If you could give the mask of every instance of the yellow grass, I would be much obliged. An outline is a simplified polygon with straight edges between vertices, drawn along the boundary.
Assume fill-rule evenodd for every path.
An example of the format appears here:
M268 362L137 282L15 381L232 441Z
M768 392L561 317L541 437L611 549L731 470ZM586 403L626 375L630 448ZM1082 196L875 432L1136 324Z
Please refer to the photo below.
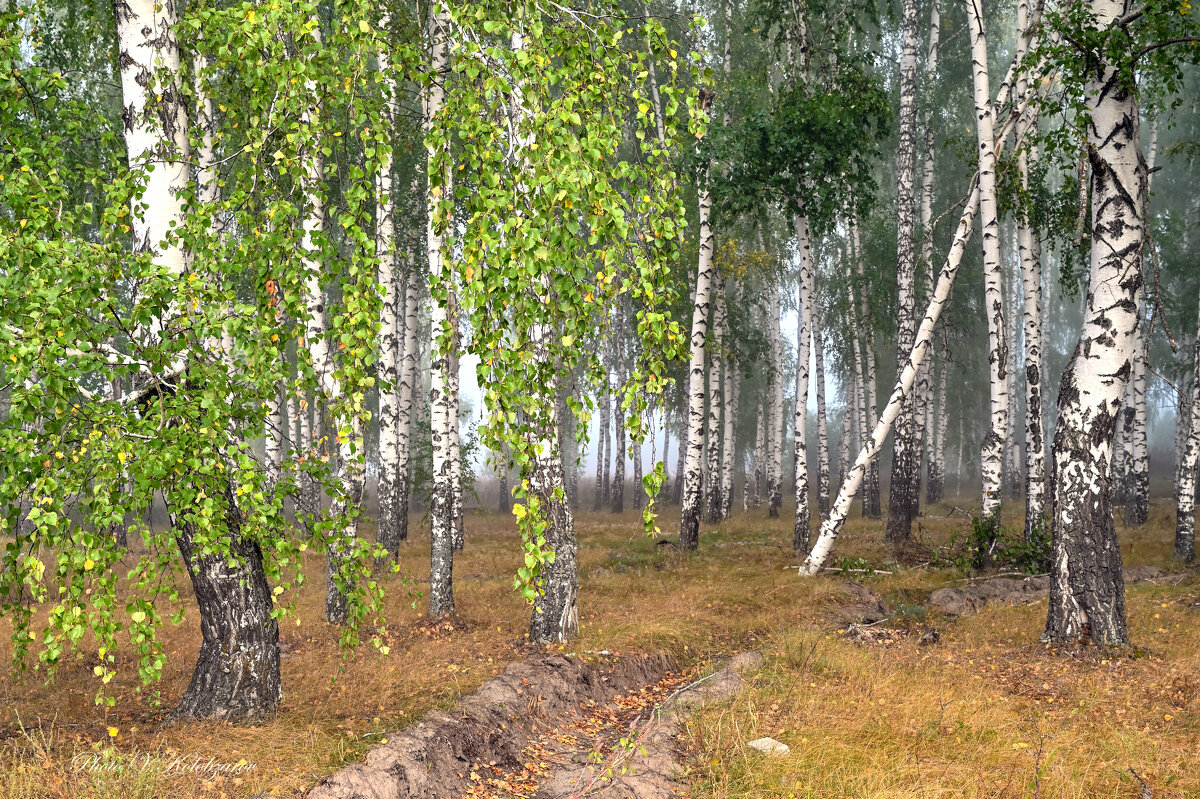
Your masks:
M696 796L1015 796L1138 796L1132 768L1153 787L1154 796L1200 796L1200 773L1184 766L1200 757L1195 695L1200 681L1198 609L1176 600L1197 594L1196 582L1133 587L1128 598L1133 639L1154 654L1136 660L1052 655L1035 646L1046 605L997 609L942 627L942 643L924 650L912 638L882 649L843 641L827 620L842 576L831 574L806 581L784 567L800 562L790 547L790 521L752 512L703 534L700 553L685 556L642 536L635 515L586 514L577 522L581 558L580 635L565 651L668 651L685 663L706 667L723 655L760 646L768 655L767 665L734 703L705 710L692 720L690 773ZM427 571L428 535L414 519L415 537L402 547L402 569L417 582L396 585L389 597L388 657L365 646L343 658L333 628L321 622L323 562L309 562L310 583L298 598L299 623L284 621L284 703L277 720L256 729L207 724L160 728L158 721L187 685L199 637L196 618L162 632L171 658L159 686L164 708L154 708L135 690L136 674L123 673L109 686L117 707L106 710L92 704L96 683L87 657L65 665L51 685L38 672L0 679L0 797L294 796L434 706L444 707L531 650L523 640L529 613L510 586L521 553L512 521L483 513L468 519L467 546L454 569L460 624L449 630L420 625ZM964 575L955 570L891 568L897 573L866 578L915 626L925 621L920 604L930 591ZM1123 537L1128 562L1170 564L1170 509L1156 506L1149 526ZM837 553L885 563L881 523L853 519ZM255 766L237 777L170 773L170 762L180 755ZM922 538L932 547L968 524L959 515L922 520ZM792 746L788 757L768 758L746 750L745 741L767 734ZM71 763L93 753L125 764L124 772L79 772ZM676 516L660 520L671 531ZM0 633L7 648L7 620Z

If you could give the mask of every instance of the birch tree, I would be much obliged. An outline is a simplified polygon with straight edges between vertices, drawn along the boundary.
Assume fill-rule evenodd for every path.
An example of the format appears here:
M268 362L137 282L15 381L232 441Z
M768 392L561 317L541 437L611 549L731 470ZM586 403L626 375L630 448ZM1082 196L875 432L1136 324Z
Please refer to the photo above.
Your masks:
M714 239L711 224L711 199L708 168L703 166L698 185L699 249L691 323L687 415L687 455L682 476L683 486L679 545L682 550L694 550L698 547L701 504L703 493L701 466L703 447L705 389L704 380L707 328L714 271ZM706 111L712 96L706 94L702 110Z
M1136 352L1142 282L1140 257L1145 231L1146 165L1139 140L1137 101L1132 76L1105 51L1090 54L1086 69L1080 69L1090 182L1092 236L1088 286L1080 337L1061 380L1053 447L1054 509L1049 613L1042 641L1049 643L1072 643L1086 638L1098 645L1128 645L1121 560L1109 499L1113 430ZM1130 11L1127 0L1094 0L1085 11L1088 30L1099 34Z
M999 225L996 186L996 155L994 141L994 123L989 83L987 46L982 0L968 0L967 6L970 37L978 151L980 204L979 211L984 260L985 304L989 338L989 429L981 449L982 500L981 516L992 529L993 543L998 530L1002 488L1004 447L1008 431L1009 418L1007 370L1008 356L1004 319L1004 298L999 243Z
M96 642L98 682L106 685L118 667L115 636L124 629L143 642L131 663L145 683L159 678L167 655L155 635L174 598L172 572L181 568L191 580L202 633L196 668L173 717L257 722L273 715L281 696L277 615L286 612L293 567L305 546L336 543L353 511L318 519L312 529L291 529L280 511L296 487L296 470L334 485L322 461L295 461L280 476L252 454L284 381L293 379L284 353L302 337L305 316L301 185L314 132L303 115L311 100L304 72L351 90L345 104L373 123L379 109L364 103L364 83L323 58L305 14L271 7L259 19L204 3L189 4L183 19L175 2L138 2L116 6L122 119L73 99L69 84L28 65L26 89L0 99L0 121L22 160L0 187L0 205L24 222L0 244L0 304L6 309L0 343L7 374L18 379L1 432L6 480L0 486L1 527L27 537L6 554L0 580L26 585L34 602L53 599L39 655L49 669L83 640ZM337 309L349 309L338 367L345 391L332 410L349 416L367 389L366 351L377 336L366 185L348 174L340 210L347 245L328 266L331 274L359 274L343 283ZM135 556L117 603L116 565L124 553L113 536L93 534L127 524L147 545L147 555ZM0 45L7 65L26 62L25 31L6 13L0 15ZM341 573L343 585L355 587L349 635L364 610L360 547L356 542ZM356 24L338 32L338 46L350 54L374 48L373 33ZM30 647L31 608L14 615L14 656L24 658ZM159 531L140 522L160 491L167 500L171 524ZM297 133L264 158L258 123L265 129L287 128ZM251 69L231 54L230 41L251 42L263 59ZM192 92L183 91L180 52L193 52ZM291 396L315 388L311 366L287 388ZM98 189L94 211L66 180ZM61 552L57 567L17 553ZM60 418L52 444L40 420ZM194 99L197 125L189 131L189 99ZM16 519L10 509L25 506L29 519Z
M808 550L811 525L810 495L807 452L807 407L811 335L810 304L813 282L811 245L807 217L799 215L794 218L795 232L800 262L797 307L797 377L795 389L795 403L793 416L796 478L795 483L796 512L793 533L793 549L798 552Z
M381 310L379 376L379 454L377 542L386 549L390 560L396 560L400 540L398 499L400 463L400 396L403 390L401 376L404 340L405 306L403 296L405 287L397 268L395 221L396 197L393 188L393 164L390 152L384 158L375 177L376 209L376 253L379 258L377 282L384 295ZM390 74L390 56L385 47L377 58L385 96L386 122L391 126L396 122L395 89Z
M455 527L451 440L453 389L450 352L454 337L450 312L451 290L444 284L452 282L452 277L446 275L446 246L444 240L447 222L454 212L453 186L449 147L435 141L433 135L444 112L447 93L445 83L449 70L449 46L452 24L447 8L435 2L430 11L428 35L429 47L429 78L422 97L427 159L426 224L426 251L431 291L431 326L430 405L433 488L429 512L431 527L431 560L428 616L438 618L454 613L453 572Z
M918 36L917 0L904 0L902 7L902 49L900 63L900 87L899 132L896 154L897 174L897 363L901 365L912 350L915 331L915 275L916 267L915 232L916 79ZM895 424L887 522L885 539L899 549L909 540L912 522L919 510L921 442L917 440L915 410L911 401L906 401Z
M1042 370L1042 266L1039 234L1029 217L1030 209L1026 207L1018 213L1017 234L1023 302L1025 401L1025 513L1024 538L1029 542L1043 523L1046 510L1045 439L1043 427ZM1026 194L1031 190L1030 167L1036 166L1037 146L1032 134L1036 125L1036 105L1030 102L1032 89L1028 68L1022 67L1018 75L1016 94L1029 105L1019 119L1014 132L1018 142L1016 154L1021 191ZM1027 0L1020 0L1017 7L1018 51L1016 57L1018 62L1024 62L1034 43Z
M1174 544L1174 552L1176 559L1189 564L1195 561L1195 501L1197 466L1200 461L1200 379L1196 379L1200 372L1200 335L1196 335L1194 350L1191 390L1189 394L1182 397L1179 406L1181 415L1187 414L1187 422L1179 424L1188 430L1182 454L1176 494L1176 526Z

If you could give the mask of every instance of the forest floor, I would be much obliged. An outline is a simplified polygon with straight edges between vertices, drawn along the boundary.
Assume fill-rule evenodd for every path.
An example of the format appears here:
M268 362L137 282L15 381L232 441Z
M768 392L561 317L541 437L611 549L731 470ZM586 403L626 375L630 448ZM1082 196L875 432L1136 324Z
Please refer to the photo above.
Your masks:
M720 526L704 526L699 553L685 555L642 534L636 515L582 514L576 524L581 568L580 637L556 651L594 658L596 653L666 653L687 673L704 675L732 653L759 648L767 658L738 697L697 709L685 719L686 781L693 797L1200 797L1200 578L1172 566L1172 508L1158 503L1146 527L1120 530L1126 565L1154 564L1178 571L1168 579L1128 586L1127 605L1136 658L1084 650L1061 654L1038 645L1047 603L988 607L978 615L949 620L929 610L926 599L937 588L963 585L970 572L954 566L890 566L880 521L851 520L835 553L849 569L871 564L877 571L801 578L789 568L802 560L790 550L791 520L751 510ZM335 629L322 622L324 563L314 556L307 564L310 582L296 597L296 616L282 622L284 703L276 720L254 728L209 723L161 727L159 722L188 683L200 637L196 615L160 631L169 657L161 683L138 692L136 668L123 669L106 690L116 706L97 707L91 657L67 660L49 684L40 671L0 676L0 797L199 797L296 796L433 709L444 709L534 650L525 639L529 611L511 586L521 547L511 519L481 512L471 515L455 572L457 619L433 625L422 620L429 545L427 527L415 518L400 561L411 582L391 581L386 628L376 630L391 650L387 656L366 645L344 653ZM865 633L845 632L845 583L851 578L877 591L890 605L891 617ZM918 562L970 528L969 519L947 502L919 521ZM747 742L765 735L790 745L788 756L767 756L747 748ZM8 619L0 620L0 660L8 661ZM212 764L243 764L238 775L204 772ZM678 514L667 510L659 526L672 532ZM923 646L919 639L936 625L939 642Z

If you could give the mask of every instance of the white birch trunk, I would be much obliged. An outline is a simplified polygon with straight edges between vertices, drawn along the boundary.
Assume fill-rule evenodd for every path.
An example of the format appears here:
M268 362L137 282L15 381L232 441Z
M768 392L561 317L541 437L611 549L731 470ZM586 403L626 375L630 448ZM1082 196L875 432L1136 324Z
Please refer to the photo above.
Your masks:
M1129 464L1129 497L1125 515L1125 524L1133 526L1142 526L1147 522L1150 508L1149 486L1150 468L1149 460L1146 380L1149 354L1149 341L1139 324L1137 345L1138 356L1134 362L1130 384L1130 394L1132 399L1131 454ZM1151 187L1157 148L1157 117L1151 119L1146 153L1147 171L1147 197Z
M796 512L793 531L793 550L799 552L808 550L811 531L811 517L807 446L807 400L809 392L809 373L811 332L811 308L813 275L810 232L807 217L798 215L794 220L795 233L800 259L800 276L798 288L797 339L797 376L795 390L795 405L793 411Z
M753 485L752 504L755 509L760 508L763 501L765 490L765 484L766 458L765 451L766 429L765 398L758 398L756 405L755 443L753 453Z
M769 367L770 381L768 415L768 440L769 450L767 469L768 510L770 518L777 518L782 504L783 426L782 343L780 327L781 319L779 295L780 289L778 282L772 280L768 289L768 334L770 341L770 363Z
M918 267L922 277L925 297L932 296L934 275L933 258L934 247L933 212L934 186L934 148L933 103L927 96L924 102L922 156L923 154L920 212L921 238ZM924 446L926 466L926 503L941 500L932 498L935 476L936 398L932 396L932 377L935 363L931 358L923 367L918 377L914 405L918 413L925 411L915 440ZM940 0L932 0L930 12L929 33L924 85L929 88L936 84L940 37Z
M1008 353L1010 357L1006 366L1009 426L1005 444L1004 484L1006 497L1015 500L1019 495L1021 487L1019 434L1013 421L1017 418L1017 381L1018 357L1017 344L1020 339L1017 304L1016 300L1021 296L1023 292L1014 292L1012 286L1019 282L1020 263L1018 258L1016 273L1010 277L1005 293L1008 308L1006 313Z
M705 522L716 523L721 519L723 481L721 475L722 470L721 449L723 434L721 414L723 409L723 376L722 372L726 314L724 298L724 282L718 270L714 269L712 293L713 297L713 347L709 360L708 395L707 478L704 482L706 503Z
M1073 643L1087 638L1097 645L1128 645L1120 548L1115 533L1109 496L1113 430L1136 353L1141 291L1141 255L1145 232L1146 166L1138 139L1138 112L1135 94L1127 89L1128 76L1117 66L1102 60L1089 74L1082 97L1088 112L1086 137L1091 168L1092 228L1090 278L1079 342L1065 370L1059 392L1058 419L1054 437L1054 514L1049 612L1042 640L1049 643ZM1098 31L1129 11L1128 0L1092 0Z
M451 373L451 350L453 346L453 322L448 299L443 300L435 290L431 298L430 408L433 488L429 513L431 524L431 555L429 616L435 618L454 614L453 569L455 531L452 438L454 380ZM451 171L446 163L450 155L427 144L426 246L431 288L447 277L442 230L434 224L434 208L452 203ZM449 65L447 48L450 22L443 8L434 3L429 23L430 65L434 77L424 94L424 115L427 128L441 111L445 97L444 77Z
M812 329L812 340L811 344L814 362L814 374L816 401L818 452L818 509L821 516L828 513L830 503L831 479L830 448L829 443L825 391L825 378L822 331L819 321L820 314L819 303L814 295L812 305L812 312L810 317Z
M858 363L863 379L863 394L861 398L860 417L862 436L867 436L868 420L877 419L877 385L875 357L871 332L871 318L864 285L858 296L861 324L856 328L863 333L861 345L865 354L863 361ZM879 479L878 452L873 452L868 466L863 485L862 506L863 517L878 518L882 515ZM852 267L859 281L865 281L862 259L862 252L857 221L851 220Z
M1042 392L1042 272L1040 243L1036 229L1025 218L1018 216L1018 242L1023 300L1025 399L1025 512L1024 535L1027 542L1043 524L1046 508L1045 439L1043 424L1044 412ZM1030 168L1036 164L1037 154L1036 144L1020 144L1017 152L1018 168L1022 190L1028 190ZM1017 24L1021 37L1018 59L1022 58L1032 44L1029 22L1028 0L1018 0ZM1030 132L1037 125L1034 111L1026 111L1017 123L1016 136L1019 141L1028 142ZM1022 70L1018 77L1017 93L1020 98L1028 99L1031 89L1026 72Z
M915 211L916 75L918 40L917 0L902 0L902 52L900 62L900 88L899 133L896 153L897 175L897 364L901 364L912 350L915 331ZM896 422L893 441L893 455L885 539L899 550L910 539L912 522L919 510L920 466L920 443L917 439L914 403L907 399Z
M408 539L408 522L412 465L411 450L411 438L412 420L417 408L417 386L420 355L418 336L418 318L422 288L421 275L415 255L410 251L406 258L406 266L404 302L404 331L400 369L400 386L397 399L397 436L396 484L395 493L396 501L397 543ZM420 178L414 178L415 185Z
M714 240L710 223L711 203L707 168L701 176L698 195L700 234L699 253L690 341L687 447L682 504L679 548L683 550L697 549L699 538L701 503L703 495L702 474L705 392L704 376L705 362L705 344L714 267Z
M720 516L722 520L729 519L731 515L734 481L736 442L736 422L738 410L738 395L740 386L735 365L732 361L726 361L724 398L725 402L725 414L723 435L722 484L721 494L722 502Z
M446 392L448 396L449 423L449 451L448 455L451 481L451 523L453 534L453 548L456 553L464 550L464 507L460 428L460 367L459 352L460 338L456 296L452 286L450 295L451 315L450 321L452 332L449 356L449 366L446 377Z
M397 269L395 227L396 200L392 176L392 157L390 153L383 158L375 179L376 201L376 254L379 259L377 282L384 296L381 307L379 374L379 458L377 542L388 554L377 563L378 568L398 558L399 535L398 502L400 447L399 443L401 378L403 354L402 328L405 306L402 297L405 286ZM385 48L378 55L378 66L387 98L384 118L389 125L395 116L395 90L391 76L389 56Z
M982 518L997 531L1001 504L1004 448L1008 430L1008 395L1007 372L1008 352L1005 337L1004 310L996 184L996 162L987 60L987 47L982 0L968 0L967 7L971 44L979 170L980 218L985 280L985 306L989 335L989 382L990 392L989 430L981 448Z
M1191 565L1195 559L1195 502L1197 467L1200 456L1200 378L1200 333L1195 340L1190 392L1181 393L1179 404L1180 417L1177 423L1179 428L1186 431L1177 469L1175 555L1178 560Z

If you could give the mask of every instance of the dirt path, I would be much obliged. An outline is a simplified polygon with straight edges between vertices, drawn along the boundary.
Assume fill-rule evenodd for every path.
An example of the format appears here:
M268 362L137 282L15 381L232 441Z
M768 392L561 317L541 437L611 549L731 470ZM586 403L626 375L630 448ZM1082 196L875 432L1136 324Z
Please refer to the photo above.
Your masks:
M660 799L680 794L685 784L675 781L684 752L680 751L681 714L693 706L734 696L745 685L740 674L761 664L763 655L755 652L738 655L711 676L687 685L689 675L673 670L665 657L628 657L598 667L564 655L536 655L516 663L459 702L453 713L431 712L424 719L372 750L364 761L323 779L308 795L309 799L389 799L470 797L474 799L565 799L585 796Z

